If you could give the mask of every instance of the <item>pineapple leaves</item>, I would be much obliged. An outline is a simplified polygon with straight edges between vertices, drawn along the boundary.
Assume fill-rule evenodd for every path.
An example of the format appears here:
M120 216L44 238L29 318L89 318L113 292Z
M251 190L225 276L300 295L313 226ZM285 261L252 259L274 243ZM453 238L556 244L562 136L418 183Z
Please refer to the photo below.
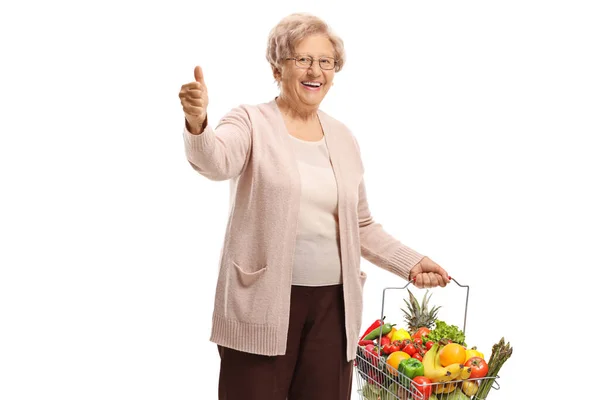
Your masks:
M429 310L429 301L432 294L427 290L421 302L421 304L409 289L408 291L409 295L409 301L403 299L407 307L401 309L404 314L404 318L407 322L409 334L413 335L421 327L426 327L430 329L434 326L440 306L436 306Z

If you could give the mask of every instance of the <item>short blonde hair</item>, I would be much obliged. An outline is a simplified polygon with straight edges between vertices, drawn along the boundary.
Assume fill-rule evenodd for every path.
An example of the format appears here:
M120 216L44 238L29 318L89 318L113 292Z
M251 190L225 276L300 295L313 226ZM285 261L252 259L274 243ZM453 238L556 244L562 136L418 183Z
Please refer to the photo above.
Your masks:
M334 49L334 56L336 60L335 72L341 71L346 59L343 40L336 34L331 29L324 21L313 15L306 13L294 13L284 17L269 33L266 57L273 70L281 71L282 65L286 58L293 57L295 46L303 39L314 34L322 34L328 37L332 44Z

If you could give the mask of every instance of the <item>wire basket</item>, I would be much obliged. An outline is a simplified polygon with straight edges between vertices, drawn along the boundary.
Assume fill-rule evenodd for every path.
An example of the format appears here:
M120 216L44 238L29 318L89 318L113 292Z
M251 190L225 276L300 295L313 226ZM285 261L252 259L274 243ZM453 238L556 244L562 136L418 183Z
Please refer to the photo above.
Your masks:
M500 387L497 380L499 376L493 377L456 379L445 382L437 382L429 384L421 384L414 381L390 365L386 363L386 356L367 351L364 346L358 345L357 350L357 355L354 363L358 394L360 399L365 400L426 400L434 395L437 400L451 399L456 400L483 400L490 396L479 397L472 390L473 386L480 386L485 380L493 380L491 387L497 391ZM459 286L466 289L466 296L463 327L465 333L469 287L458 283L454 278L449 278ZM406 289L412 282L408 282L404 287L389 287L383 289L381 319L383 319L386 290ZM457 389L461 393L454 393ZM379 343L382 337L380 333ZM467 393L471 393L470 397Z

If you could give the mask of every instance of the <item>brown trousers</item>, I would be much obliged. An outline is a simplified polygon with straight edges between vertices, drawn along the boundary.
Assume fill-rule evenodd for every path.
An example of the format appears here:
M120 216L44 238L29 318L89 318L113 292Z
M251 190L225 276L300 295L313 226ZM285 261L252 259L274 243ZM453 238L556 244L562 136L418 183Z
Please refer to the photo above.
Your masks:
M352 362L346 361L346 342L342 285L314 287L293 286L291 296L290 321L287 340L287 353L281 356L263 356L238 351L220 346L218 348L221 359L219 383L219 400L350 400L352 383Z

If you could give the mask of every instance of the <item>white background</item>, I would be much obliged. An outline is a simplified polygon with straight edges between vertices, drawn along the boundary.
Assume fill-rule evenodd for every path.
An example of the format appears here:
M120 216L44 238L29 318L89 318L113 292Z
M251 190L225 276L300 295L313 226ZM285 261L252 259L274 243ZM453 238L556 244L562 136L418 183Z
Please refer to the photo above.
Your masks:
M600 13L594 1L430 1L426 2L262 1L172 1L167 4L125 1L79 2L5 2L0 8L1 60L0 225L0 399L38 399L216 399L219 361L215 345L208 341L219 254L227 218L228 184L212 182L195 173L184 158L182 137L183 115L177 94L181 85L193 80L194 65L202 65L210 95L209 115L213 123L236 104L265 102L278 94L264 55L268 32L283 16L296 11L310 11L325 19L346 42L348 61L321 108L352 128L362 147L371 212L391 234L440 263L461 283L471 285L466 340L489 355L492 344L504 336L514 346L514 354L501 371L500 388L490 399L560 397L594 376L584 372L598 361L588 344L597 339L589 327L596 317L599 224L598 147L594 139L600 132ZM363 260L366 274L364 327L379 316L382 288L405 282ZM432 302L459 311L463 298L451 296L455 304L434 295ZM390 303L390 315L399 311L400 299ZM572 388L570 378L581 382Z

